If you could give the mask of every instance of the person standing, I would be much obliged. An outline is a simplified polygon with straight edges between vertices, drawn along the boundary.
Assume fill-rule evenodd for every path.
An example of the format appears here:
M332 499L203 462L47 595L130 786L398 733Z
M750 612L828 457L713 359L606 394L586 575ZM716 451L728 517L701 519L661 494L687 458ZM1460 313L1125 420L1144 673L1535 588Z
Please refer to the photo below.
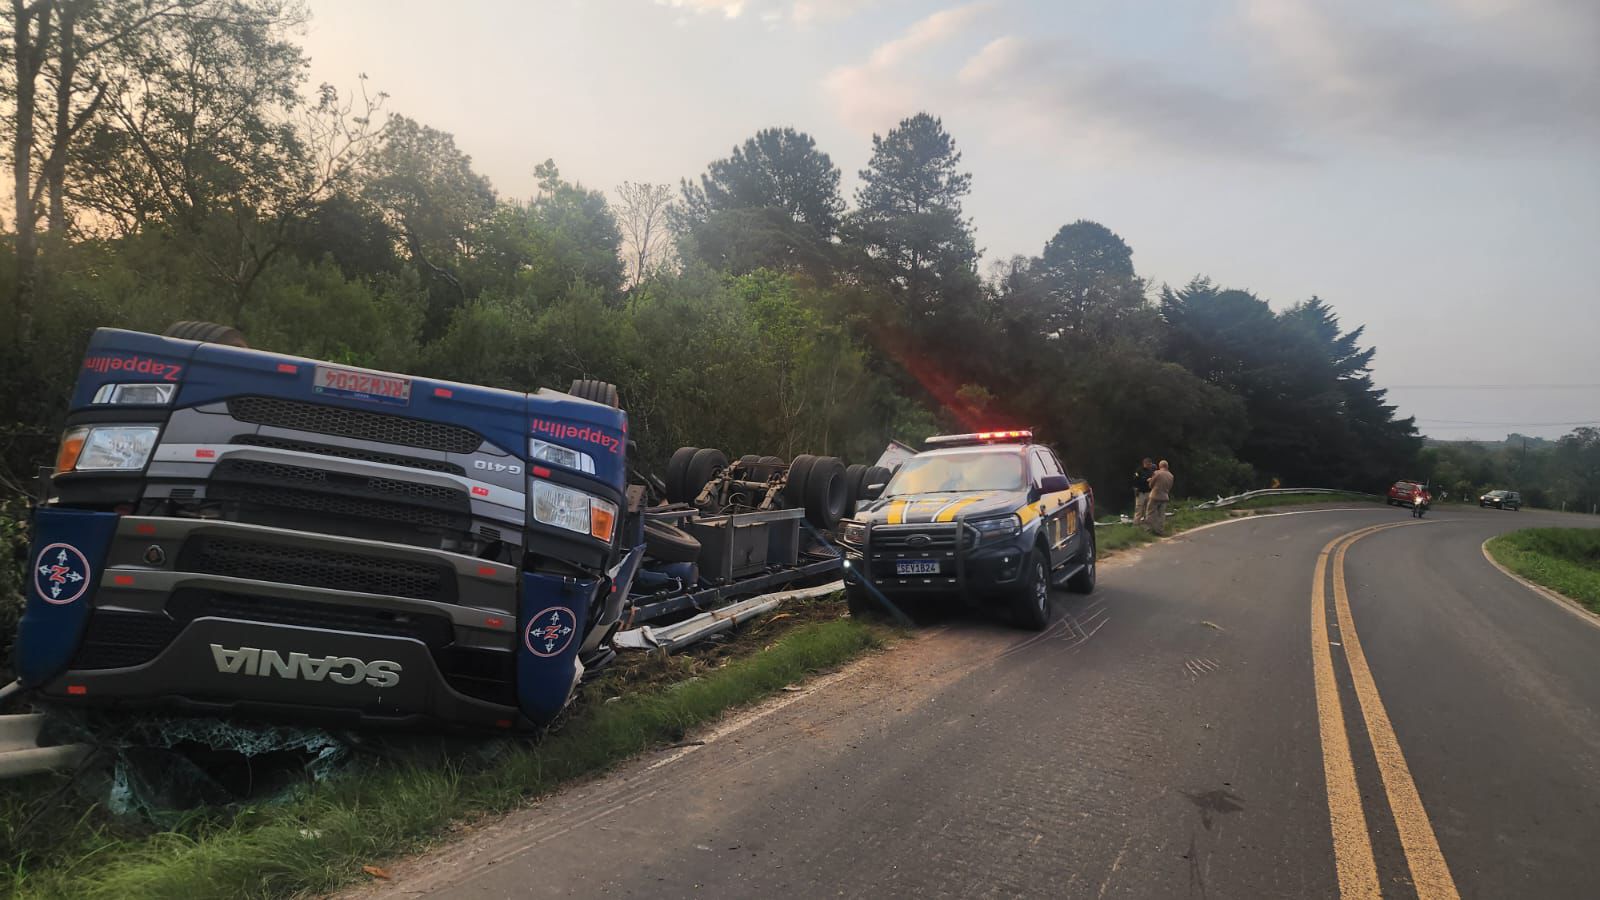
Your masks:
M1164 536L1166 509L1170 500L1174 479L1167 460L1161 460L1156 471L1150 476L1150 488L1146 517L1147 527L1158 536Z
M1143 524L1146 516L1150 485L1150 478L1157 471L1153 460L1147 457L1142 460L1141 465L1134 475L1132 484L1135 496L1135 503L1133 517L1133 524L1138 525Z

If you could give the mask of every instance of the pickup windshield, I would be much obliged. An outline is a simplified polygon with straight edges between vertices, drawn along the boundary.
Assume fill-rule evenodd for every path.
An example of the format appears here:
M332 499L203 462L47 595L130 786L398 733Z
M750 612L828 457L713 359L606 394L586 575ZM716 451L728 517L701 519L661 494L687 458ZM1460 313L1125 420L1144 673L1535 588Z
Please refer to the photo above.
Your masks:
M890 497L929 493L949 493L991 490L1019 490L1023 484L1023 467L1021 458L1016 453L976 452L913 458L907 461L886 487L884 496Z

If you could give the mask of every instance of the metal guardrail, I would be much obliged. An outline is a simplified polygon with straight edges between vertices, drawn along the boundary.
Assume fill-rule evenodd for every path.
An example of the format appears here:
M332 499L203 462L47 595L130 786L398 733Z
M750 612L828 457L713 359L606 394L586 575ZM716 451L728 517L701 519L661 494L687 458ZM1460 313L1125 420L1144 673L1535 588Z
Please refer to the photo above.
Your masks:
M1198 504L1193 508L1200 509L1223 508L1238 502L1264 496L1275 496L1309 494L1352 494L1369 497L1376 497L1381 495L1338 489L1315 488L1273 488L1248 491L1241 494L1225 498L1219 497L1214 500Z
M45 719L43 714L19 714L15 715L0 715L0 779L25 776L58 769L69 769L77 766L93 750L89 744L73 744L44 747L37 746L38 735Z
M844 589L842 580L823 585L757 596L714 611L706 612L669 626L644 626L620 632L613 636L613 646L619 650L643 650L660 649L671 652L694 643L719 632L728 630L743 622L771 611L786 601L824 596Z

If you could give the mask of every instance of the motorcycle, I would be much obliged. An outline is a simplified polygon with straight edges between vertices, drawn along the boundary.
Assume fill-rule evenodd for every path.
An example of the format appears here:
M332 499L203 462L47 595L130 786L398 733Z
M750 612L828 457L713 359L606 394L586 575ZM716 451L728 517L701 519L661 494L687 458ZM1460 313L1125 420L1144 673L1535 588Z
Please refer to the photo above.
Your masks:
M1420 518L1424 516L1429 506L1426 498L1419 494L1413 497L1413 502L1412 513L1413 517Z

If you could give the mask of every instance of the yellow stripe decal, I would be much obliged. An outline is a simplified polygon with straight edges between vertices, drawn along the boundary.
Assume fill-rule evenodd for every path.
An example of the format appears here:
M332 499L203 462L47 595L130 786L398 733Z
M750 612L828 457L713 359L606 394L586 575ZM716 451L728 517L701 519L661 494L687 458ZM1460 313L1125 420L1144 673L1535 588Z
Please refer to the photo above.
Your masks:
M905 519L905 514L908 501L900 500L893 502L890 506L887 517L887 524L903 524Z
M938 522L950 522L954 520L961 510L986 498L986 494L961 499L947 504L934 516L933 521Z
M1037 505L1030 503L1019 509L1017 513L1023 525L1027 524L1039 516L1039 510Z

